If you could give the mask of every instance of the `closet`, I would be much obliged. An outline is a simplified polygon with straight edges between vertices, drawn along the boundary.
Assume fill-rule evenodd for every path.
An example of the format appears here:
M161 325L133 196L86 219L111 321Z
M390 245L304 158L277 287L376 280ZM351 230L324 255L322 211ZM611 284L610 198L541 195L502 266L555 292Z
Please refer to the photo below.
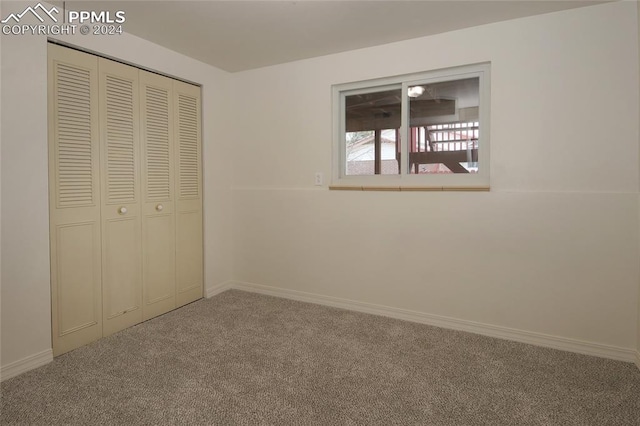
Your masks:
M48 49L49 181L53 352L58 355L201 298L203 293L202 177L201 166L201 96L199 87L110 60L50 43Z

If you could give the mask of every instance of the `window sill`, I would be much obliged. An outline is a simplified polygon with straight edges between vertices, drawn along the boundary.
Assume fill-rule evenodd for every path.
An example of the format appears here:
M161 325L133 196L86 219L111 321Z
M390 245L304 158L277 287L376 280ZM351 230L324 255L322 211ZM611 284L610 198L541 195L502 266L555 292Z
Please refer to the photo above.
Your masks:
M408 192L427 192L442 191L465 192L486 192L490 191L490 186L358 186L330 185L328 189L333 190L360 191L385 191Z

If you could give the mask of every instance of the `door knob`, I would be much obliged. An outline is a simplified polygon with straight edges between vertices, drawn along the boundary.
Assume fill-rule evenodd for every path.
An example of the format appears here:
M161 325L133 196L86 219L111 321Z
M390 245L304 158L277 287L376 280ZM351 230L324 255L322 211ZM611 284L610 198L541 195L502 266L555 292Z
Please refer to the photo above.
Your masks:
M123 215L127 213L127 208L123 206L119 208L118 212Z
M156 207L157 212L158 211L162 211L163 210L163 206L162 204L158 204Z

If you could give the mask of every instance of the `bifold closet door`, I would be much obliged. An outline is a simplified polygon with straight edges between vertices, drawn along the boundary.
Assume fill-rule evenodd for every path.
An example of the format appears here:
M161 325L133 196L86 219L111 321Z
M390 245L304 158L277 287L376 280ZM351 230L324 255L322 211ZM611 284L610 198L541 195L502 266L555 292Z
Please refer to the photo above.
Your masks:
M174 81L174 85L175 149L177 174L175 191L177 195L176 206L176 305L181 306L201 298L203 294L203 238L202 215L202 180L201 157L201 95L199 87L180 82Z
M173 79L140 70L141 128L142 154L142 181L143 193L142 216L143 278L143 316L144 320L166 313L176 307L175 251L175 209L173 133Z
M59 355L98 339L102 336L100 194L98 112L98 61L95 56L49 44L48 48L49 182L52 316L52 338L54 355Z
M203 294L203 256L201 130L201 96L199 87L145 71L124 64L53 44L48 45L49 186L53 351L56 356L201 298Z
M103 306L103 335L107 336L113 333L136 324L142 321L141 195L139 174L140 154L139 121L139 96L138 69L106 59L99 58L99 69L100 122L102 166L102 284Z

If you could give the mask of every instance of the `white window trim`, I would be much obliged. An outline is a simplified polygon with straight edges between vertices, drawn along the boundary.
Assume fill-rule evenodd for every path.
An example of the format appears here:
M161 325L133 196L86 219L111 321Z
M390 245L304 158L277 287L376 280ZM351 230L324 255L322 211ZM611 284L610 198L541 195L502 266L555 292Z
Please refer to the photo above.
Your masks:
M332 87L333 130L332 177L330 189L383 189L409 190L413 189L438 190L488 190L490 181L490 63L476 64L405 75L334 85ZM409 99L407 92L409 86L461 79L470 77L479 77L479 103L480 141L478 151L479 171L474 174L407 174L409 165L408 146L409 135L408 116ZM399 175L363 175L352 176L344 174L346 163L344 146L346 145L345 119L345 98L350 95L387 90L401 87L402 99L400 136L401 162Z

